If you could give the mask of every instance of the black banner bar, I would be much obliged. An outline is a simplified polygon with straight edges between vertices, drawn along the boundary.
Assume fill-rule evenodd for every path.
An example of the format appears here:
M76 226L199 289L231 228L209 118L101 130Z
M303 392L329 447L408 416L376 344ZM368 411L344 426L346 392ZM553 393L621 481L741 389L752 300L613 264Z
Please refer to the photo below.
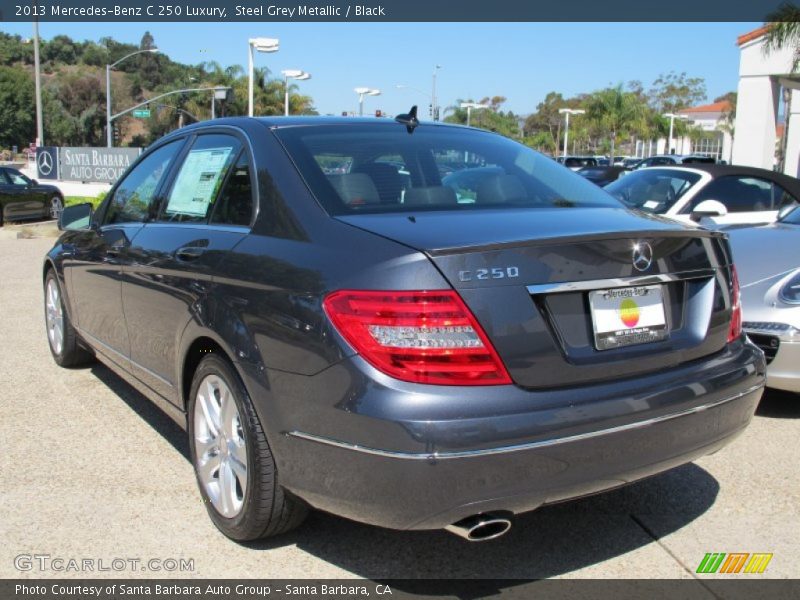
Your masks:
M30 22L37 18L42 22L242 22L246 21L277 22L588 22L681 22L764 21L784 0L671 0L667 3L643 0L571 0L567 3L550 0L387 0L363 1L359 3L344 2L333 0L308 3L282 0L193 0L189 1L149 0L0 0L0 21Z
M683 600L750 600L754 598L768 598L772 600L795 599L800 597L800 580L767 580L744 574L724 579L645 580L444 580L440 579L396 580L333 579L329 580L266 580L194 579L128 580L118 579L0 580L0 599L15 600L240 600L308 599L322 598L326 600L436 598L442 600L452 598L462 600L490 597L497 598L535 598L541 600L580 598L603 600L665 600L679 598Z

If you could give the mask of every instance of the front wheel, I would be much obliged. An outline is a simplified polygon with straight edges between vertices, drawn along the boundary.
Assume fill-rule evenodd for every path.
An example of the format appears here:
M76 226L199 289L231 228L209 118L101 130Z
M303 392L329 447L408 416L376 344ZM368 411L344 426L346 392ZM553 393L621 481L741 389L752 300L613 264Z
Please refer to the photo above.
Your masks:
M51 198L49 206L49 214L52 219L58 220L63 209L63 201L60 196L55 196Z
M201 361L193 377L188 408L188 421L191 455L200 491L212 521L223 534L236 541L247 541L274 536L298 526L307 515L307 508L302 502L288 495L279 484L276 465L258 416L240 378L228 361L216 354L210 354Z
M54 359L59 366L66 367L76 366L91 361L92 355L79 345L77 333L71 324L69 317L64 308L64 303L59 283L54 270L49 270L45 279L45 313L48 344Z

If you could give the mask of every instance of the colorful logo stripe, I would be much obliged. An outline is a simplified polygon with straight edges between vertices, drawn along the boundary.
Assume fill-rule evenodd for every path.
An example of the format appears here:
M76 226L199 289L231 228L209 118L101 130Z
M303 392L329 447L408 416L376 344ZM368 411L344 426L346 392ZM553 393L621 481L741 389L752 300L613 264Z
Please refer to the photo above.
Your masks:
M742 572L749 574L759 574L765 571L773 556L771 553L706 553L696 570L696 573L709 574L717 573L730 574L738 574Z

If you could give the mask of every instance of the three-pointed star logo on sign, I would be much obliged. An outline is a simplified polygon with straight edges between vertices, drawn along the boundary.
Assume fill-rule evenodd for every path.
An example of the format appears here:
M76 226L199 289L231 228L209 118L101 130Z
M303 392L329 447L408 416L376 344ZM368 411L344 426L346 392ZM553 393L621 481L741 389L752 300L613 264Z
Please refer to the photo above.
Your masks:
M48 150L40 150L37 158L37 162L39 171L42 176L46 176L50 175L53 169L54 161L51 152Z

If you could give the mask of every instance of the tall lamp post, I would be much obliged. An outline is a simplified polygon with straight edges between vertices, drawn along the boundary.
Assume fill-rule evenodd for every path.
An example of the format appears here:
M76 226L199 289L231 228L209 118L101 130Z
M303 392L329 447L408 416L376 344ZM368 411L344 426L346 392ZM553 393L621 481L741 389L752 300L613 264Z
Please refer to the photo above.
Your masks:
M294 69L296 70L284 70L280 72L284 75L285 93L285 116L289 116L289 93L288 80L292 79L300 81L303 80L307 80L311 78L310 74L304 71Z
M570 115L576 115L585 114L586 111L582 109L578 109L562 108L558 112L565 115L565 131L564 144L563 157L566 158L568 151L568 139Z
M251 38L248 42L249 49L248 56L248 71L249 75L248 86L248 114L250 117L254 116L254 52L272 53L279 51L279 40L274 38Z
M359 87L354 89L355 93L357 93L359 97L359 116L363 116L363 105L365 96L377 96L381 94L381 90L365 87Z
M472 109L484 109L489 107L484 104L477 103L471 102L462 102L460 105L461 109L466 108L467 110L467 126L470 126L471 120L471 113Z
M438 108L438 104L436 92L436 86L437 74L438 70L442 68L441 65L436 64L434 68L432 75L432 89L431 100L432 117L433 121L438 121L439 113Z
M669 138L668 143L667 154L670 154L672 152L673 140L674 122L676 118L678 119L685 120L689 118L685 115L674 113L666 113L661 116L670 119Z
M33 26L34 40L33 38L34 48L35 78L36 110L36 125L37 131L36 146L44 145L43 130L42 99L41 92L40 57L39 23L37 15L34 20ZM35 3L36 14L38 15L38 2Z
M106 110L107 124L106 128L107 138L107 147L112 147L112 123L111 100L111 70L120 63L133 56L144 53L156 53L160 50L156 48L151 48L133 52L121 58L113 63L106 65Z

